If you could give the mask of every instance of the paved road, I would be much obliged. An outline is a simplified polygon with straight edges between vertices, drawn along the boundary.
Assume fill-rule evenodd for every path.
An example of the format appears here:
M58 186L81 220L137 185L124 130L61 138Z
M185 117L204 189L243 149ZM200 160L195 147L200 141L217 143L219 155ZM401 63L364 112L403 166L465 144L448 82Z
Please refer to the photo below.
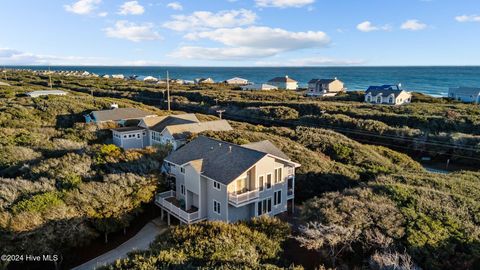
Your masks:
M152 241L159 235L163 233L167 230L167 225L158 218L150 222L146 225L133 237L116 248L77 267L73 268L73 270L92 270L105 265L112 263L118 259L126 257L128 253L134 251L139 250L143 250L147 249Z

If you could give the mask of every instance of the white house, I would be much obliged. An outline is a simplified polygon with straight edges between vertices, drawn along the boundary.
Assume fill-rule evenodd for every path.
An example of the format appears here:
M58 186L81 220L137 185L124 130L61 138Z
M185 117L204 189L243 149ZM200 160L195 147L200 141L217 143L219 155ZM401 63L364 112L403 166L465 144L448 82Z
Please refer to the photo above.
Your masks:
M144 82L155 83L159 81L158 79L152 76L147 76L144 78L143 79Z
M249 84L249 81L246 79L241 78L237 77L236 77L229 79L224 82L230 85L245 85Z
M449 90L448 97L462 102L473 103L480 104L480 88L463 87L459 87L457 88L450 88Z
M370 86L367 90L365 94L365 102L373 104L379 104L398 105L407 104L411 102L412 94L409 92L402 90L399 85L384 85L380 86Z
M292 79L287 76L283 77L277 77L272 79L268 81L268 84L270 84L279 88L280 89L292 90L296 90L298 87L298 83L297 81Z
M252 84L254 85L249 85L241 86L241 89L244 90L277 90L278 88L279 87L267 84Z
M211 78L197 78L196 80L195 78L195 83L198 84L212 84L216 82Z
M115 74L111 76L113 77L111 78L118 79L125 79L125 76L122 74Z

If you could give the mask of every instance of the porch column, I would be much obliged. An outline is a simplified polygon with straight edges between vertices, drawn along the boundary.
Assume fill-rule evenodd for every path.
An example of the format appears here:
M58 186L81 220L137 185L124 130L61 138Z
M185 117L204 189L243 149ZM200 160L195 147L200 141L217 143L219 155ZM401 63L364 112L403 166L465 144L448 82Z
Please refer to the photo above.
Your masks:
M167 224L169 227L171 222L170 221L170 213L167 213Z
M295 210L294 197L292 200L292 214L294 214Z
M164 218L164 210L165 209L161 208L161 219L163 222Z

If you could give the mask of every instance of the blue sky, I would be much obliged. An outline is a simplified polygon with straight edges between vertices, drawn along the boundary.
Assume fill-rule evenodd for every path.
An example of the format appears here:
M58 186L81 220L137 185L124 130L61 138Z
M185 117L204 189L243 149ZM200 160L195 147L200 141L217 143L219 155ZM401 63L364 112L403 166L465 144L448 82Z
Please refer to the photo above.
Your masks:
M57 65L167 65L200 66L310 66L355 65L377 66L386 65L480 65L480 4L478 0L197 0L193 1L181 0L70 0L60 1L16 0L1 2L0 10L0 65L48 64Z

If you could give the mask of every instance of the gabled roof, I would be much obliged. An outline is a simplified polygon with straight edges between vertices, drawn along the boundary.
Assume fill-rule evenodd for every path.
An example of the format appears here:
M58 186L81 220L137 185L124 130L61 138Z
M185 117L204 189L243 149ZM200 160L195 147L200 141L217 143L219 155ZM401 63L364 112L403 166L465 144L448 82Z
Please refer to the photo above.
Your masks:
M198 123L199 121L195 115L196 114L182 114L178 115L172 115L166 116L150 121L147 118L144 122L147 126L150 129L158 132L162 132L166 127L176 125L180 125L194 123Z
M313 79L308 82L309 84L313 83L328 84L329 84L337 80L338 79Z
M285 77L276 77L268 81L269 82L278 82L282 83L293 82L297 82L297 81L292 79L287 76L283 76Z
M367 91L376 90L392 90L401 91L400 87L397 85L383 85L381 86L370 86L367 90Z
M234 144L210 138L204 136L200 136L172 153L164 160L168 162L179 165L183 165L195 161L195 167L200 167L201 174L204 176L227 185L236 179L263 158L267 156L269 153L264 152ZM201 164L198 160L202 160Z
M228 131L233 130L228 121L224 120L218 120L216 121L211 121L196 123L192 123L176 125L167 126L166 129L175 139L186 139L189 134L193 134L198 133L205 131Z
M274 145L274 144L267 140L262 141L243 145L241 146L243 147L261 152L267 153L272 155L286 160L290 160L290 158L284 153Z
M368 95L369 93L373 96L377 96L379 95L386 96L384 97L389 96L393 94L395 98L405 91L401 89L398 85L384 85L380 86L370 86L367 90L365 94Z
M150 112L145 111L135 108L117 108L115 109L106 110L100 111L93 111L92 113L94 117L96 122L115 121L134 119L139 119L144 118L150 116L155 116L155 114Z
M246 79L238 77L235 77L227 80L226 79L227 82L232 81L249 81Z

